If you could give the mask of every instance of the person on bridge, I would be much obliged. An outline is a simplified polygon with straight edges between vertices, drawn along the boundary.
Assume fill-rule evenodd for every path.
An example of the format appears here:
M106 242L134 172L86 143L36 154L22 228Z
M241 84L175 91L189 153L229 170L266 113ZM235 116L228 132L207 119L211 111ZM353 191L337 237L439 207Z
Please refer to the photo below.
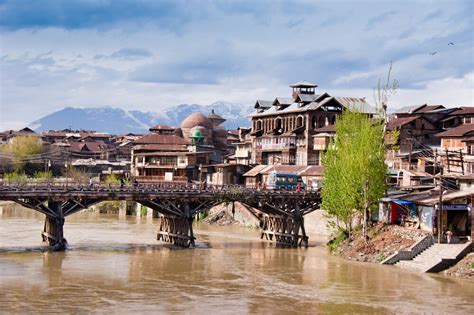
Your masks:
M124 181L121 177L120 182L120 188L123 189L124 187Z
M89 189L92 189L93 187L93 180L92 175L89 179Z

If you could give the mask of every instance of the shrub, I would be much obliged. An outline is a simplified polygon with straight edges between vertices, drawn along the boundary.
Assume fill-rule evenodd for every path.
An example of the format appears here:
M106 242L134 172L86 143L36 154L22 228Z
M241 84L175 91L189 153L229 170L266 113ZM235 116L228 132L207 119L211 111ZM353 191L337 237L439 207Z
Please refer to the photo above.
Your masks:
M53 177L52 171L39 171L34 174L34 178L39 181L50 181L54 178Z

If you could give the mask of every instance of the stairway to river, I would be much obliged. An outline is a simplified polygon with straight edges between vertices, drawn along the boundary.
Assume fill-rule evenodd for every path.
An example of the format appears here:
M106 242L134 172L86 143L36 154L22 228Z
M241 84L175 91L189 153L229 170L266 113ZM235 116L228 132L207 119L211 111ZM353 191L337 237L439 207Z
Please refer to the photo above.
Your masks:
M401 260L396 263L395 266L406 269L422 272L439 272L449 267L461 259L473 249L473 243L467 242L469 243L453 244L434 244L410 260Z

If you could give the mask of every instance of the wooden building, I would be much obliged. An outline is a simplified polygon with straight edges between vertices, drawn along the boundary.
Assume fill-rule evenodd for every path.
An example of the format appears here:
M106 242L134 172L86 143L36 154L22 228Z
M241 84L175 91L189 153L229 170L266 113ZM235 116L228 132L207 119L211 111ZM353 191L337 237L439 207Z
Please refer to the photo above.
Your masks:
M335 123L337 115L341 114L344 108L355 109L365 112L373 113L364 98L338 97L331 96L327 93L315 94L316 85L305 80L291 85L293 97L287 98L278 97L273 101L257 100L254 106L257 112L252 116L252 156L251 160L252 164L276 165L320 165L322 150L315 149L313 137L318 129Z

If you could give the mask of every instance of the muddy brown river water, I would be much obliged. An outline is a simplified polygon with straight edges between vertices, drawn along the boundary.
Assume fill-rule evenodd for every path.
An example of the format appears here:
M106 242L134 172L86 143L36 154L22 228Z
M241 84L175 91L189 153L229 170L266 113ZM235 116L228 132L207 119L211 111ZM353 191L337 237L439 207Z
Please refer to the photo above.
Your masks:
M194 230L198 241L195 249L177 249L155 241L158 219L128 217L120 220L117 215L90 213L79 213L66 218L65 235L70 245L69 251L59 253L46 251L40 236L45 216L18 206L0 205L0 313L47 313L51 312L88 313L133 313L238 314L400 313L429 313L472 314L474 310L474 281L448 278L440 275L420 274L391 267L373 264L350 262L328 255L323 245L314 245L307 249L284 249L261 241L257 230L235 227L197 225Z

